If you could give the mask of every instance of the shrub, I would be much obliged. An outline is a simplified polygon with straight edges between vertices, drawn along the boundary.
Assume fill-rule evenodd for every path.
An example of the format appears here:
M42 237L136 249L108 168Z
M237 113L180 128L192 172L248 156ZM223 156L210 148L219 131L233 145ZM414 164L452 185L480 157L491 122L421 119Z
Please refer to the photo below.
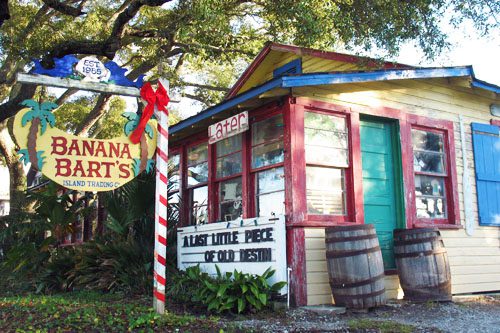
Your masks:
M268 284L268 279L274 275L275 271L270 268L265 271L262 275L249 274L236 271L232 272L221 273L219 268L216 264L217 277L213 278L206 273L201 271L199 265L187 268L185 273L181 274L173 279L173 287L168 292L181 301L190 301L203 304L210 311L220 313L228 311L240 313L251 311L259 311L267 307L272 296L280 290L287 282L279 282L272 285Z

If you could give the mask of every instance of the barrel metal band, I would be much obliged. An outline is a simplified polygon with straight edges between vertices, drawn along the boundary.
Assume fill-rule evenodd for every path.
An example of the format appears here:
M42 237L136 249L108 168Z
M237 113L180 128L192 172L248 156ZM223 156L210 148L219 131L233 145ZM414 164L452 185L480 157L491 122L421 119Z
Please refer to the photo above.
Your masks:
M368 234L370 235L355 236L347 237L327 238L325 240L326 243L341 243L349 241L353 241L370 239L374 239L378 237L377 234Z
M405 258L416 257L427 256L435 254L444 254L447 252L446 249L433 249L435 250L423 251L408 253L396 253L394 254L395 258Z
M326 252L327 258L340 258L359 255L361 254L365 254L380 251L380 246L376 246L371 248L359 250L351 251L345 251L327 250Z
M379 275L371 278L355 282L349 283L339 283L330 279L330 286L337 289L342 288L350 288L357 287L369 284L385 277L385 273L383 273Z
M357 295L339 295L333 294L334 298L346 299L348 300L357 299L363 299L370 298L372 297L381 295L385 293L385 288L382 288L381 290L370 293L361 294Z
M441 236L435 236L431 237L418 239L404 240L396 240L394 241L394 245L409 245L422 243L434 241L440 241L442 240Z

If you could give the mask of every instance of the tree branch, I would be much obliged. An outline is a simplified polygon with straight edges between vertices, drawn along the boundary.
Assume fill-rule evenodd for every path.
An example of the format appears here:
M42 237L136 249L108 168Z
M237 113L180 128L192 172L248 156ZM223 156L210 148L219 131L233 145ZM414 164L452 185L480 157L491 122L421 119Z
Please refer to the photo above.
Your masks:
M254 55L253 53L238 49L233 49L220 47L211 45L195 43L184 43L176 42L172 45L184 48L187 50L190 50L203 49L215 51L221 53L225 52L242 54L245 55L253 57Z
M55 104L60 105L64 103L73 95L79 91L78 89L68 89L56 100Z
M17 89L11 89L19 92L11 92L11 96L8 101L0 105L0 122L14 115L23 108L20 104L23 100L33 98L36 90L36 85L23 85L19 84Z
M198 88L212 90L214 91L227 92L229 91L229 88L225 87L215 86L211 85L194 83L192 82L180 81L181 84L186 86L190 86Z
M74 53L85 54L91 54L99 56L104 56L112 60L115 56L117 51L121 49L123 46L122 40L125 35L125 27L131 19L135 16L142 6L159 6L173 0L136 0L130 1L129 5L118 14L111 26L111 31L107 39L93 42L84 40L68 42L65 42L55 46L45 59L48 61L53 58L60 58L66 55Z
M75 135L80 136L87 136L90 129L105 113L108 107L109 107L109 103L111 98L111 94L100 94L98 99L93 109L77 127L75 131Z
M197 95L193 95L188 93L184 93L183 96L200 102L206 105L207 105L207 101L203 98Z
M46 5L63 14L75 17L82 16L80 15L86 14L80 9L82 8L82 4L81 4L77 7L73 7L62 2L57 0L42 0ZM84 4L85 0L81 2Z

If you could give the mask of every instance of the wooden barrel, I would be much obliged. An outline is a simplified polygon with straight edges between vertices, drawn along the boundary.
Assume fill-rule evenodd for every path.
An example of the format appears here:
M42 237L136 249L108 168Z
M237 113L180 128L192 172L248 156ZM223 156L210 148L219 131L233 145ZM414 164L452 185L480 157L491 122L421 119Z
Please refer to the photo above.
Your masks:
M404 299L414 301L451 301L451 275L447 253L438 229L436 228L427 228L423 229L398 229L394 230L394 252L396 264L401 285L404 292Z
M326 228L325 240L327 263L331 288L335 304L355 309L366 309L382 305L386 302L384 278L384 269L381 251L376 233L372 224L344 226Z

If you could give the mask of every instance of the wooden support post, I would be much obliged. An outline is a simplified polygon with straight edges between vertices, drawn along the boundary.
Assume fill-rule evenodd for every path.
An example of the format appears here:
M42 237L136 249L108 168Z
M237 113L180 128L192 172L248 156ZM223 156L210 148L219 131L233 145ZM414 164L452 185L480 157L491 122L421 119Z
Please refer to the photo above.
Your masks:
M155 234L154 267L154 296L153 305L157 313L163 314L165 310L165 292L166 276L165 272L166 258L167 232L167 226L168 168L168 111L159 111L155 104L155 113L158 119L158 129L156 159L156 184L155 207ZM168 92L168 81L160 80L160 82Z

